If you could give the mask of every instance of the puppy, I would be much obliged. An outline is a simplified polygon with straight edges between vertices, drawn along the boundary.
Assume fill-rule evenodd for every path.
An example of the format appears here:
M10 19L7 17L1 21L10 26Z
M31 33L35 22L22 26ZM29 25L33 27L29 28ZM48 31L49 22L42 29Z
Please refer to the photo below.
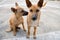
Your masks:
M17 8L13 8L12 6L11 10L13 13L10 17L9 22L10 26L10 30L7 30L7 32L13 31L13 35L16 36L16 33L18 29L21 29L17 26L21 24L22 24L24 31L26 31L25 27L24 26L24 21L22 16L24 16L28 15L28 12L23 9L24 8L19 7L17 3L15 3L16 7Z
M27 23L28 27L27 38L29 38L30 34L30 29L32 25L34 28L33 36L35 36L32 38L36 39L36 33L37 27L39 24L40 17L41 13L40 9L44 6L45 6L46 2L43 6L43 0L39 0L39 1L37 5L32 5L30 1L28 0L26 0L27 8L28 6L29 10L27 18Z

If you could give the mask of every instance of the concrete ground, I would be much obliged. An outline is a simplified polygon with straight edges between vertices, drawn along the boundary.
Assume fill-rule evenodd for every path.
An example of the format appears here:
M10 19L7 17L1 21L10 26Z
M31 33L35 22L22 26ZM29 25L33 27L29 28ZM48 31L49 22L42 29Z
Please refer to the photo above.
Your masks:
M37 29L37 39L35 40L60 40L60 1L48 1L46 6L41 9L41 18L39 27ZM8 28L9 28L8 20L10 16L13 12L11 12L10 8L15 6L15 2L19 2L17 3L26 10L28 11L28 8L26 7L25 0L24 1L22 0L18 1L20 0L3 0L5 1L0 1L1 2L0 5L0 40L33 40L32 31L33 33L32 29L33 31L33 28L31 28L31 38L29 39L26 38L26 32L23 31L23 29L20 29L19 32L18 31L16 36L13 36L13 33L11 32L8 33L4 31ZM24 16L24 18L25 24L24 24L27 30L27 25L26 20L27 16ZM30 1L34 4L38 2L37 0L32 0ZM22 28L21 24L20 27Z

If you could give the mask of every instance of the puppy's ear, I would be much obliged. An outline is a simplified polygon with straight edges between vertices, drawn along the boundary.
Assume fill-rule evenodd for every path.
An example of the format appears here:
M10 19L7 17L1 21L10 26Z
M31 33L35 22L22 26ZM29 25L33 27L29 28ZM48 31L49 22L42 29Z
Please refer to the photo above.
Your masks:
M17 12L17 9L16 9L12 7L11 10L12 11L15 13Z
M30 1L28 0L26 0L27 7L30 8L32 5Z
M39 8L40 6L40 9L43 5L43 1L45 0L39 0L38 4L37 4Z
M45 7L47 3L46 1L45 4L44 2L42 7Z
M15 6L19 6L17 2L16 1Z

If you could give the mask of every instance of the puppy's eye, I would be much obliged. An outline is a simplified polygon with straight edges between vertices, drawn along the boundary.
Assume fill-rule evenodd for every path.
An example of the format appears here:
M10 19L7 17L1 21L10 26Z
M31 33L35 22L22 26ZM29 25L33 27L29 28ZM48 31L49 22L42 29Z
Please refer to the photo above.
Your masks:
M23 12L24 12L24 10L20 11Z
M38 8L36 11L37 12L39 12Z
M31 12L33 12L32 8L30 11Z

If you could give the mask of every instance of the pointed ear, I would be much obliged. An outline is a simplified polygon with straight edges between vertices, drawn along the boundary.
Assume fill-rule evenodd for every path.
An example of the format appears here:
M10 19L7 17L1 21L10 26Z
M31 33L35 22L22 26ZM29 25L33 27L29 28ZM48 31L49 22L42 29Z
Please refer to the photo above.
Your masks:
M27 7L30 8L32 5L30 1L28 0L26 0Z
M45 0L39 0L38 4L37 5L41 8L43 5L43 1Z
M18 10L12 7L11 10L12 12L16 13L17 11Z
M46 1L45 4L44 2L42 7L45 7L47 3Z
M15 6L19 6L17 2L16 1Z

